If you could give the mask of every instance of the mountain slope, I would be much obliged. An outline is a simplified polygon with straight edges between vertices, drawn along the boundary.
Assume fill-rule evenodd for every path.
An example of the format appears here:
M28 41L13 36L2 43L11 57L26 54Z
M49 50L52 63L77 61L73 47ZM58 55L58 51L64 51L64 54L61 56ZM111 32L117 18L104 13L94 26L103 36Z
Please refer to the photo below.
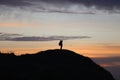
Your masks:
M98 65L91 60L90 58L86 57L83 56L76 53L72 51L66 50L59 50L55 49L57 50L50 50L39 52L35 54L30 55L30 54L18 56L16 56L13 54L0 54L0 80L10 79L11 80L42 80L40 79L49 80L90 80L114 80L114 79L110 73L103 68Z

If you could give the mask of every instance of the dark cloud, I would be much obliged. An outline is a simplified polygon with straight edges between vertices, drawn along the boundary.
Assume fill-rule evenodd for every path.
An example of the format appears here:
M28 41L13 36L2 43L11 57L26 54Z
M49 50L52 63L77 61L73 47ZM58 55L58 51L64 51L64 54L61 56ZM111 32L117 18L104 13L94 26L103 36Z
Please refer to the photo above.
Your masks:
M93 8L97 10L102 10L113 11L117 13L119 13L120 7L120 0L0 0L0 5L10 6L17 7L15 6L22 7L24 10L24 8L29 6L29 10L44 12L50 12L65 13L79 13L81 12L81 8L79 7L83 6L81 7L85 7L92 10ZM73 10L72 7L73 9L76 5L77 7L77 9Z
M34 1L40 2L41 1L46 3L50 3L63 4L67 4L68 2L68 5L71 4L83 5L87 7L92 7L93 6L97 8L106 9L116 9L114 8L119 9L120 7L120 0L36 0Z
M0 36L0 41L49 41L60 40L64 40L77 39L83 39L92 38L88 36L51 36L47 37L35 36L24 36L20 34L13 34L5 33L1 33Z
M31 5L27 2L25 1L27 0L0 0L0 5L13 6L26 6Z
M89 38L91 37L85 36L57 36L43 37L37 37L33 36L31 37L20 37L10 38L6 38L7 41L48 41L61 40L61 39L64 40L76 39L80 39Z
M96 58L92 58L93 60L100 64L105 64L105 63L109 64L114 64L112 63L119 62L120 64L120 56L116 57L106 57ZM114 66L115 65L113 65L113 66Z
M4 40L9 39L19 36L19 37L23 35L19 34L16 34L4 33L0 32L0 41L6 41Z
M91 58L98 64L99 64L112 73L116 80L119 80L120 78L120 56L116 56L118 57L105 57L101 58L103 57L99 58Z
M5 36L3 37L10 36L22 36L22 34L16 34L4 33L3 34L1 31L0 36Z

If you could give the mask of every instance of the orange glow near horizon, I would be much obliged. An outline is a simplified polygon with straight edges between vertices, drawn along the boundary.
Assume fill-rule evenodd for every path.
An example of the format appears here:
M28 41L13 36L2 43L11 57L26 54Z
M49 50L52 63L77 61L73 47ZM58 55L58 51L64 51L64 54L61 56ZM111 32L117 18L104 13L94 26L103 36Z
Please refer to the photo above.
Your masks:
M111 49L98 46L82 46L80 47L67 47L64 49L68 49L73 51L79 54L84 55L90 57L106 57L112 55L110 56L114 55L114 56L119 54L120 56L120 50L118 49L113 49L115 48L112 49L111 47ZM33 54L37 52L46 50L51 49L55 49L55 47L52 47L47 49L45 48L0 48L0 51L3 52L13 52L17 55L26 54L26 53L31 54Z
M101 66L106 67L116 66L120 66L120 62L115 62L111 63L110 64L108 63L100 64Z

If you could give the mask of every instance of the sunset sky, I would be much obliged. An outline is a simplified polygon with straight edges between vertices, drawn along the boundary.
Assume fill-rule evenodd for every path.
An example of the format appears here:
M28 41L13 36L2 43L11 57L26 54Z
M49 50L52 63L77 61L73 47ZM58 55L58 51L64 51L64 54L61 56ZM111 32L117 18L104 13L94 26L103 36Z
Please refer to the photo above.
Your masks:
M64 40L64 44L63 48L71 50L79 53L86 56L91 57L97 58L102 57L119 57L119 61L117 61L118 66L120 66L120 0L0 0L0 51L3 52L15 52L16 55L18 55L26 53L33 53L44 50L51 49L57 49L59 48L58 43L60 39ZM104 64L103 66L109 66Z

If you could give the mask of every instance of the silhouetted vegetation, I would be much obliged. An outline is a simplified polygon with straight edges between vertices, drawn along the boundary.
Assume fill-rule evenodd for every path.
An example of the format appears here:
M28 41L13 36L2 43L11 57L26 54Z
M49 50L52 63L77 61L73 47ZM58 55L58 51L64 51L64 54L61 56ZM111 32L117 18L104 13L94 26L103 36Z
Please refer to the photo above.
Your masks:
M35 54L29 54L18 56L13 55L15 54L4 54L0 53L0 80L114 80L111 74L103 68L98 65L91 60L90 58L86 57L83 56L76 53L72 51L66 50L49 50L45 51L39 52Z

